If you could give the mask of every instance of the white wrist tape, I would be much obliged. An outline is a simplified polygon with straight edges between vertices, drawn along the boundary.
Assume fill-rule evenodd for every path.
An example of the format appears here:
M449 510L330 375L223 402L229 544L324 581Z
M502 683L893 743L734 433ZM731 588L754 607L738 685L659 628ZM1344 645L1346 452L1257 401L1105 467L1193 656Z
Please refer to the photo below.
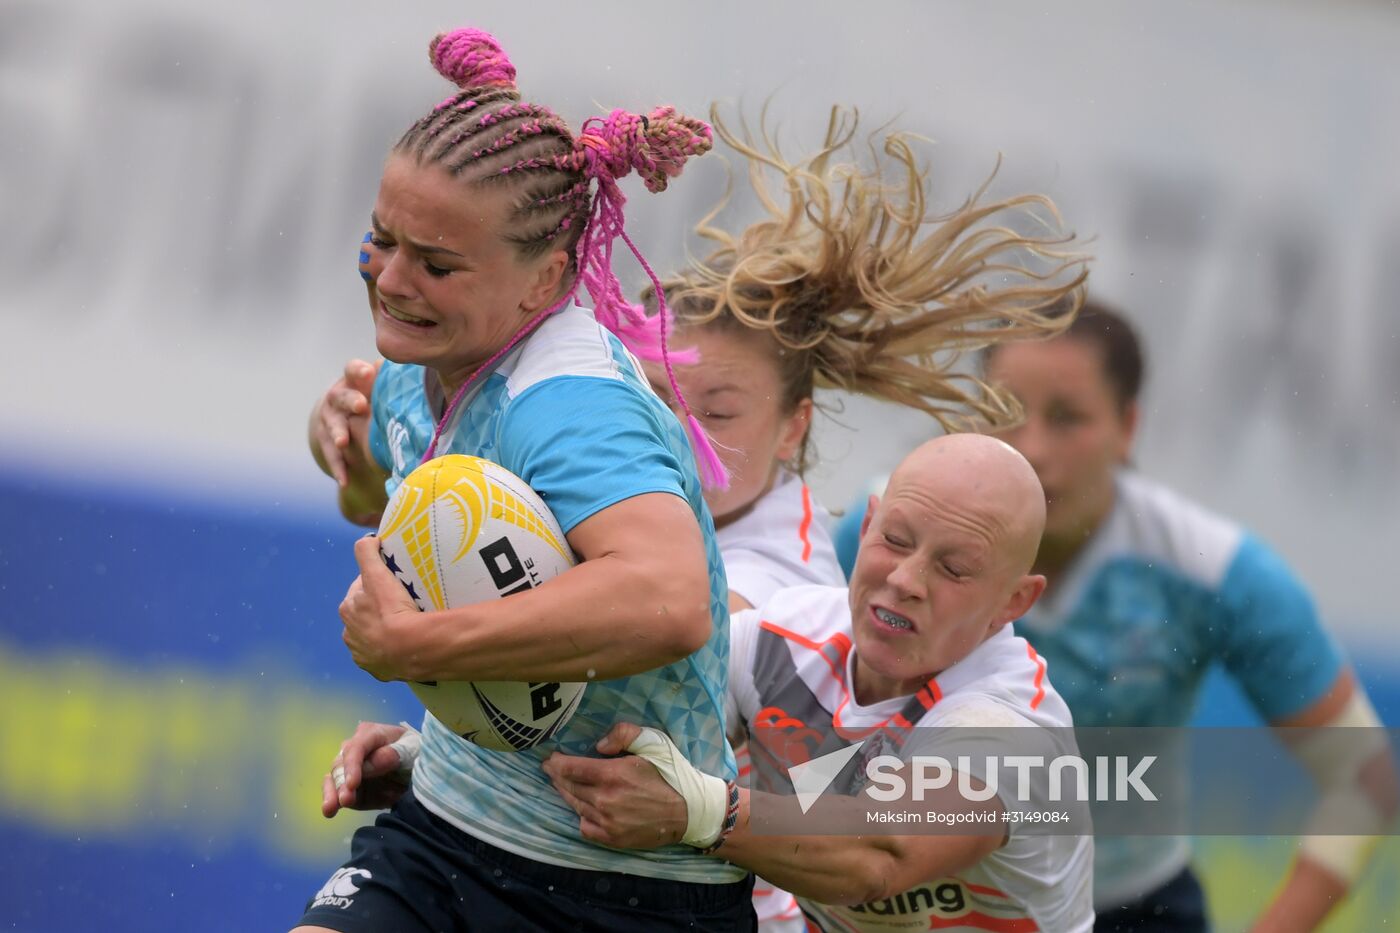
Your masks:
M673 788L686 802L688 825L681 842L697 848L707 848L720 837L728 805L727 785L722 779L700 772L683 756L667 734L650 727L641 727L640 735L627 747L629 752L652 763L669 786Z
M1389 750L1381 722L1365 694L1358 686L1351 700L1326 727L1309 729L1304 740L1292 744L1292 750L1313 778L1320 797L1300 843L1300 855L1321 866L1349 886L1357 880L1387 827L1386 816L1360 783L1362 769L1379 754L1388 754ZM1341 826L1354 833L1359 826L1374 826L1375 835L1345 835L1325 834L1330 827L1335 834Z
M409 780L413 769L421 751L422 737L420 733L405 721L400 723L406 730L401 737L388 746L396 751L399 757L399 764L394 774L405 780Z

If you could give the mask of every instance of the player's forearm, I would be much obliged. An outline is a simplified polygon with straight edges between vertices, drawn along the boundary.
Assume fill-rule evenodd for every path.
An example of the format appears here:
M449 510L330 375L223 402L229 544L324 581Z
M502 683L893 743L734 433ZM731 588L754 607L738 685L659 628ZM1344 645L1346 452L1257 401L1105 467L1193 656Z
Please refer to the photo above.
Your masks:
M412 631L405 633L403 658L413 680L585 681L611 679L636 674L675 662L695 652L709 637L714 623L710 614L708 581L703 563L694 568L672 568L666 573L611 557L603 557L581 563L537 588L502 599L449 610L426 612L411 622Z
M714 855L751 871L778 887L796 894L829 904L859 904L879 899L883 886L879 879L890 855L879 847L880 838L754 835L748 828L748 800L741 800L740 822Z
M1335 906L1346 896L1347 888L1345 884L1323 868L1304 857L1296 860L1283 887L1252 928L1255 933L1302 933L1316 929Z
M1323 699L1286 721L1278 722L1281 737L1315 782L1318 798L1300 840L1299 855L1280 893L1261 918L1255 930L1313 930L1361 876L1385 830L1394 823L1400 804L1400 781L1386 733L1377 714L1351 672L1344 670Z
M770 835L771 828L789 825L802 817L795 797L760 795L765 814L757 833L750 815L754 793L741 788L739 817L733 830L713 855L748 869L786 891L827 904L861 904L884 899L926 880L957 871L977 861L1001 842L998 837L861 835ZM864 813L864 805L853 799L849 804L857 814Z

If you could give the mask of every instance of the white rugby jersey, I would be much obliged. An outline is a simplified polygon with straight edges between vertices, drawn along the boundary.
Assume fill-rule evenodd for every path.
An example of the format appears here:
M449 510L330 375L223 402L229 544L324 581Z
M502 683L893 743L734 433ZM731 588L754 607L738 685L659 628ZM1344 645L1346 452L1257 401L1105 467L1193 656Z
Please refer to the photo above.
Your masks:
M779 716L822 729L828 722L844 737L863 737L886 727L935 727L985 721L1001 725L1071 727L1070 711L1046 677L1046 665L1029 644L1006 627L959 662L929 680L917 694L862 706L851 690L854 650L847 589L840 587L805 586L781 591L756 609L736 613L732 619L730 689L742 720L751 727ZM933 879L889 899L847 908L798 899L814 927L823 931L961 930L1071 933L1093 929L1092 885L1093 837L1018 833L1013 823L1007 844L955 877ZM1001 782L1000 796L1007 809L1016 808L1009 783Z
M772 488L755 502L748 512L715 532L731 591L755 606L764 602L779 589L806 584L839 585L845 581L827 525L829 516L799 476L781 469Z
M772 487L754 503L748 512L715 532L731 592L758 606L780 589L806 584L840 586L845 582L827 526L829 515L799 476L781 469ZM753 898L760 933L803 933L806 927L797 899L790 893L756 877ZM749 764L746 746L736 751L741 784L747 781Z

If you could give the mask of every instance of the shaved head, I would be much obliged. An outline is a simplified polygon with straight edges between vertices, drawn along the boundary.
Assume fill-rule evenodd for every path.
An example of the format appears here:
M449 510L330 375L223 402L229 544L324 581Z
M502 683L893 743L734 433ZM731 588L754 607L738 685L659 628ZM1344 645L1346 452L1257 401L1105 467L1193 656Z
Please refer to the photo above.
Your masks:
M947 434L924 443L904 458L891 476L885 498L911 487L933 497L958 502L960 507L980 516L997 535L996 549L1007 563L1009 572L1017 577L1031 570L1045 524L1045 495L1032 466L1018 451L1001 441L981 434Z
M947 669L1026 612L1045 590L1045 577L1031 573L1045 522L1045 495L1033 469L1023 456L1005 443L985 435L955 434L928 441L906 456L891 477L882 500L872 499L850 584L858 699L863 702L911 694L932 675Z
M932 675L945 670L1030 609L1047 585L1044 577L1031 573L1046 518L1046 501L1034 468L1012 447L984 434L950 434L920 445L897 466L882 497L867 514L850 586L851 615L855 636L855 675L861 702L912 693Z

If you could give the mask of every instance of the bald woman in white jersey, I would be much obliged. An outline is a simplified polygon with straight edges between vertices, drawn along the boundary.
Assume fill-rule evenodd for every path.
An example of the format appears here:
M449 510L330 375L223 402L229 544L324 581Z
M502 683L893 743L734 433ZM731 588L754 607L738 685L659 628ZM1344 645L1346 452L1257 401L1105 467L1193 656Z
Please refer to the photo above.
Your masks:
M731 647L731 690L747 723L779 700L785 713L818 729L873 732L900 720L922 728L952 725L1069 727L1069 710L1045 677L1044 663L1007 624L1027 611L1044 589L1045 578L1029 573L1044 522L1044 495L1029 463L1002 442L980 435L950 435L927 443L906 458L893 475L883 500L868 514L850 588L805 586L781 591L754 610L735 614ZM1024 834L1013 826L1006 835L778 836L751 831L751 792L742 791L735 826L712 853L796 892L809 922L818 930L957 930L1086 931L1092 928L1092 839L1087 836ZM678 840L696 814L718 812L710 781L680 781L698 789L683 800L649 762L627 756L601 759L555 755L544 764L556 787L579 814L583 836L606 845L648 847ZM603 754L619 754L639 737L638 727L622 723L598 747ZM996 805L1013 809L1008 782L1002 781Z

